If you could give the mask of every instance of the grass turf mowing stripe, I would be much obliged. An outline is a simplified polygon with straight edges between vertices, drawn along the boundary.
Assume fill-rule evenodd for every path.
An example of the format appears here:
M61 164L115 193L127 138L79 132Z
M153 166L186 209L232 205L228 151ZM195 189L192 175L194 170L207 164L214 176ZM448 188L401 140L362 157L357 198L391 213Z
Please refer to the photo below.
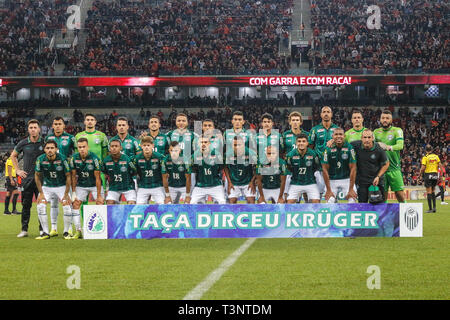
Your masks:
M221 277L237 260L253 243L257 238L250 238L234 252L222 262L220 266L209 274L204 280L200 283L183 298L183 300L199 300Z

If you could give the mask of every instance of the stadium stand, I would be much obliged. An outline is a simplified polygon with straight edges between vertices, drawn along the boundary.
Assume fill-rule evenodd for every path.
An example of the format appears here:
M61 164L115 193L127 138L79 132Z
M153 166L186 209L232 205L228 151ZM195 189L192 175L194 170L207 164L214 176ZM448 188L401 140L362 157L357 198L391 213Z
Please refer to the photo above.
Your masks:
M73 1L63 0L43 0L37 1L21 0L19 1L4 1L0 9L0 73L6 75L12 73L17 75L35 73L46 73L51 74L54 70L54 65L56 57L56 51L49 48L52 37L55 31L63 28L66 22L67 15L66 13L67 7L71 5Z
M450 66L449 46L450 42L450 2L443 0L428 1L424 0L411 1L403 0L382 0L374 3L380 7L382 21L380 30L370 30L367 26L367 9L373 2L362 0L311 0L311 26L313 33L309 55L310 69L317 74L360 73L410 73L435 72L448 73Z
M88 33L85 50L81 53L66 51L66 56L61 58L65 63L65 70L90 74L100 74L112 71L116 74L157 74L161 75L176 74L247 74L270 73L288 73L288 66L279 54L280 42L287 46L283 33L289 32L291 25L292 0L282 1L271 0L262 2L249 0L201 1L189 1L175 0L163 2L143 1L137 3L124 0L118 1L95 0L85 22Z
M84 28L78 30L84 45L69 49L56 47L50 43L53 35L64 36L66 21L69 15L66 11L73 2L68 0L14 1L5 0L0 3L0 75L44 74L85 75L109 74L148 75L207 75L252 74L289 74L296 57L296 51L286 55L282 49L291 48L291 32L299 30L291 23L299 1L289 0L280 1L230 0L214 1L192 0L185 1L179 0L162 1L150 0L100 0L90 1L83 23ZM382 21L380 30L369 30L367 24L369 0L310 0L311 25L305 27L312 32L307 56L310 72L318 74L363 73L444 73L450 70L449 46L450 42L450 3L444 0L425 1L383 0L376 2L381 10Z

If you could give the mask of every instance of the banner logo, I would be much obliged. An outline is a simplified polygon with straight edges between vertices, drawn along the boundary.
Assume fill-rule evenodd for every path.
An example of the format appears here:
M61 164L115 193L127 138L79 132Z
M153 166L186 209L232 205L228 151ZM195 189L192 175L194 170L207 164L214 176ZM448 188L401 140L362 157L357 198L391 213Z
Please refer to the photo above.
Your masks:
M411 207L409 207L406 211L405 215L405 219L406 227L411 231L415 230L419 223L419 215L418 211Z
M105 223L100 215L95 212L88 217L88 231L92 233L101 233L103 232L105 227Z

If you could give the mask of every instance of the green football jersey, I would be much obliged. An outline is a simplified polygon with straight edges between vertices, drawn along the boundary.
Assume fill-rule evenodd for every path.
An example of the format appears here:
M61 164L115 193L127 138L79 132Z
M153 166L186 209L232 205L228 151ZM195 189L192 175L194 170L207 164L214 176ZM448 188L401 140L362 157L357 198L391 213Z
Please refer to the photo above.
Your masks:
M191 174L191 165L183 163L183 161L178 162L172 160L170 154L166 158L164 162L163 161L164 172L168 174L168 181L169 187L175 187L177 188L186 186L186 174ZM180 157L178 160L182 160Z
M283 175L285 176L289 174L285 160L279 158L278 164L269 163L266 161L258 164L256 170L256 174L262 176L262 185L264 189L279 189L281 185L281 176Z
M321 156L325 150L327 142L332 139L332 136L335 128L339 127L335 124L331 124L330 128L328 129L327 129L321 124L318 125L313 127L310 132L308 141L310 145L314 145L314 149L320 157Z
M142 148L140 147L139 140L128 134L123 140L117 135L111 138L109 141L117 140L121 142L122 148L122 153L123 153L132 159L138 154L142 153Z
M163 186L162 175L166 173L165 171L165 167L163 166L164 156L156 152L152 152L151 158L146 159L143 153L137 155L133 160L136 168L137 174L137 182L139 188L154 188Z
M56 153L56 158L52 161L48 159L46 154L43 154L37 158L35 166L35 171L42 173L43 181L43 186L50 187L60 187L66 185L66 175L70 170L69 165L66 159L62 154Z
M196 152L193 157L192 166L192 172L196 174L196 187L213 187L217 186L222 185L222 174L224 166L223 164L223 160L220 156L211 154L204 157L201 152Z
M388 159L390 163L389 167L387 171L388 172L399 170L401 170L401 158L400 151L403 150L404 144L404 138L402 129L397 127L392 126L388 129L380 128L374 130L375 140L377 142L381 142L389 146L392 146L393 150L388 152L386 149L386 154Z
M296 143L296 139L297 135L291 130L288 130L284 132L282 136L283 140L283 143L284 151L286 154L297 148ZM301 133L306 135L309 136L309 132L301 128Z
M330 180L334 180L345 179L349 178L350 172L349 164L356 163L356 156L355 151L353 147L350 143L346 142L341 148L334 146L331 148L326 148L323 155L322 163L330 165L328 171Z
M292 150L286 157L286 162L288 167L292 175L290 185L308 185L316 183L316 179L314 175L314 172L319 170L320 165L320 161L318 156L316 152L308 148L305 154L302 156L297 149Z
M232 152L233 148L233 142L235 137L239 137L240 138L244 141L245 145L245 147L255 151L257 153L256 142L255 138L257 133L253 130L244 130L244 129L238 132L237 132L233 129L228 129L225 131L224 138L225 150L222 152L225 154L228 152Z
M84 131L79 133L75 136L75 140L78 141L82 137L87 139L88 141L89 151L90 151L97 155L98 158L103 161L106 157L108 154L108 140L106 135L102 132L96 130L96 131L92 132L88 132Z
M362 132L366 129L364 126L363 128L359 130L355 130L354 128L350 129L345 132L345 141L349 143L356 141L361 140L362 134Z
M134 190L135 188L133 177L136 173L136 168L133 162L129 157L122 153L118 161L114 161L111 155L107 156L103 161L102 170L109 178L109 190L122 192L125 191Z
M96 171L101 172L101 162L99 158L92 152L88 152L88 154L85 159L82 159L80 153L76 153L71 157L70 162L70 169L76 171L77 177L77 186L85 188L96 187L96 181L94 173Z
M228 152L226 156L226 164L225 164L229 171L230 179L233 185L240 186L248 185L252 179L254 175L257 162L257 154L253 151L247 148L245 148L244 154L240 156L235 154L234 152Z
M63 132L59 137L54 134L47 135L46 139L45 137L45 142L52 140L54 140L57 144L59 153L62 154L67 160L72 155L75 149L75 137L69 133Z
M169 151L168 150L170 143L169 139L167 135L160 132L154 137L149 133L148 132L148 136L152 137L154 141L154 145L153 152L156 152L162 155L167 155L165 154Z
M272 146L276 147L279 151L280 155L283 152L284 148L284 144L282 135L277 131L272 130L270 134L266 135L265 133L261 132L256 136L256 142L258 147L258 151L257 151L259 155L265 154L265 151L268 146Z
M210 149L214 151L217 155L226 151L223 148L224 144L222 135L214 135L209 138L210 142ZM200 137L196 136L194 142L193 147L194 145L194 153L201 149L200 142Z
M183 131L185 132L180 132L178 128L174 130L170 131L167 135L169 143L173 141L177 141L179 144L181 151L181 155L183 156L190 161L193 154L193 148L196 137L195 133L189 130Z

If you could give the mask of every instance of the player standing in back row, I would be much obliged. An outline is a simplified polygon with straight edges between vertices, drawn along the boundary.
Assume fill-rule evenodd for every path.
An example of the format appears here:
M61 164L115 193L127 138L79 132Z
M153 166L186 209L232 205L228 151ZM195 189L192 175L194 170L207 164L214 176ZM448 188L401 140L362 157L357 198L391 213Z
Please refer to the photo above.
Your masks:
M403 181L403 176L401 170L401 159L400 152L404 147L404 138L402 129L397 127L392 126L392 113L388 110L384 110L381 115L380 120L382 127L374 130L375 140L385 151L390 164L388 169L385 174L385 199L387 199L389 188L394 192L398 202L405 202L404 186Z
M142 152L140 145L138 140L129 134L129 128L128 119L125 117L118 117L116 125L117 135L111 138L110 140L119 140L122 145L122 152L132 159Z
M107 137L103 132L96 130L96 126L97 122L96 118L93 114L87 113L84 118L85 131L79 132L75 137L76 142L81 138L87 138L90 152L92 152L98 157L101 162L105 159L108 154L108 141ZM106 189L106 180L102 171L101 176L102 184L105 191ZM87 202L82 203L87 205Z
M332 122L333 113L331 108L327 106L322 107L320 117L321 115L322 122L311 129L308 140L309 142L310 148L314 150L321 160L328 143L332 138L333 133L335 128L339 127ZM325 185L322 172L322 167L320 166L318 171L315 174L320 193L325 193Z
M183 113L179 113L176 117L175 123L177 128L167 133L167 136L170 142L174 141L178 142L181 149L182 156L187 160L190 161L192 156L193 150L193 145L195 140L195 136L194 132L193 132L188 129L189 123L188 116Z
M155 115L150 117L148 125L149 132L145 131L140 134L139 139L142 140L146 136L151 136L153 139L154 147L153 151L163 155L167 154L170 142L167 135L161 132L160 133L161 122L160 118Z
M363 115L361 111L355 108L352 112L351 120L353 127L345 132L345 141L349 143L363 139L362 138L362 134L365 129L367 129L362 125L364 124L364 120Z
M97 156L102 162L108 154L108 140L106 135L102 132L96 130L96 125L97 121L95 115L87 113L89 114L85 114L84 124L85 126L85 131L79 132L75 137L76 142L77 140L83 137L88 140L89 148L90 152L92 152L97 155Z

